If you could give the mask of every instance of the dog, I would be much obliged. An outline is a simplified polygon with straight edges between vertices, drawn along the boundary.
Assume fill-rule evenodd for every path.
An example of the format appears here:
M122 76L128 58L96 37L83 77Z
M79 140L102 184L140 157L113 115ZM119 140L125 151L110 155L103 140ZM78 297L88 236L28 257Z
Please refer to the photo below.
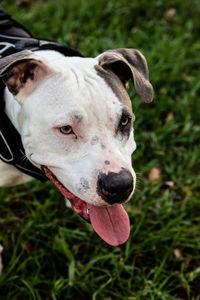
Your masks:
M72 208L84 219L91 224L96 232L104 241L113 246L121 245L128 239L130 230L129 218L123 206L133 195L136 182L136 175L132 166L131 157L136 148L133 131L134 116L131 101L127 92L127 82L132 79L136 93L145 102L151 102L153 98L153 89L149 79L147 63L144 57L139 50L122 48L112 50L108 50L94 58L85 58L77 51L52 41L35 39L24 27L16 22L4 11L0 9L0 83L2 90L0 105L1 122L0 133L1 150L0 157L0 186L9 186L23 183L35 178L42 180L50 179L69 202Z

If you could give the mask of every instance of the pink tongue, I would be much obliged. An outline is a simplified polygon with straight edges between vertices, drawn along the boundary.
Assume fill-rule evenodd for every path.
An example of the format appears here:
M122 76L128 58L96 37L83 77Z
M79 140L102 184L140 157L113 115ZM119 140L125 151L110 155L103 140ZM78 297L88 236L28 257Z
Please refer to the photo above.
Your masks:
M113 246L117 246L124 243L128 239L130 231L130 227L129 218L127 214L122 205L116 204L112 206L108 207L99 207L88 204L87 206L88 206L90 218L91 223L94 229L97 233L104 241Z

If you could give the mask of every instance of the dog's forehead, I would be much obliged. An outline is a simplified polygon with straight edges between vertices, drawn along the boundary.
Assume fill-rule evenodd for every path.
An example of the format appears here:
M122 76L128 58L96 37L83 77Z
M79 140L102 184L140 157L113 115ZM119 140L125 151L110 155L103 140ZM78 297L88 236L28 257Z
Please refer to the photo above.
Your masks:
M105 101L107 92L106 89L111 89L113 93L118 99L124 107L125 106L131 112L132 108L132 104L126 89L124 85L118 76L110 70L104 70L99 64L98 58L89 58L75 57L67 58L66 61L67 68L69 68L75 75L78 84L81 77L85 80L85 84L94 85L94 89L95 87L97 92L99 86L104 93L105 97ZM100 78L103 79L104 80L100 80Z
M60 115L59 114L76 118L76 116L82 117L86 114L92 116L92 119L101 117L105 119L109 117L121 115L124 105L114 92L107 82L98 73L94 67L98 63L96 59L88 58L67 58L57 61L57 72L51 76L37 89L33 93L28 100L29 104L25 102L24 106L33 105L32 109L28 108L29 111L38 110L46 111L45 117L50 118L54 118Z

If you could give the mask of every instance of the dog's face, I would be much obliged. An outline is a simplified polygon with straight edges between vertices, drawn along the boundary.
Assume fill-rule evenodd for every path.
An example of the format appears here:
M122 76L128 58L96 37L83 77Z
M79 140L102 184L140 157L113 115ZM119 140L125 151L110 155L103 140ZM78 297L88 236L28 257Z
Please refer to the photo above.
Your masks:
M73 208L85 219L91 222L94 228L101 237L112 245L119 245L127 239L129 232L129 225L126 213L120 204L129 200L135 190L136 176L131 164L131 155L136 147L133 134L133 126L134 118L129 97L126 91L126 85L129 78L133 79L136 91L143 100L147 102L152 101L152 87L148 80L148 73L146 61L139 51L128 49L119 49L106 52L96 58L66 57L61 56L47 63L45 59L29 53L26 57L14 59L13 63L3 68L4 80L8 88L20 105L18 116L18 122L23 144L28 158L32 163L41 168L71 202ZM120 221L121 225L117 225Z

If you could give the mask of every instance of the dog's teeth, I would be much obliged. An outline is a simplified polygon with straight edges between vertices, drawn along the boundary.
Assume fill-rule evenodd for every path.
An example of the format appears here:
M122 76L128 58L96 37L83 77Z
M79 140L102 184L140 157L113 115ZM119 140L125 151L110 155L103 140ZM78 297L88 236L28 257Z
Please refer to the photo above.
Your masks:
M89 209L87 207L87 213L89 216Z

